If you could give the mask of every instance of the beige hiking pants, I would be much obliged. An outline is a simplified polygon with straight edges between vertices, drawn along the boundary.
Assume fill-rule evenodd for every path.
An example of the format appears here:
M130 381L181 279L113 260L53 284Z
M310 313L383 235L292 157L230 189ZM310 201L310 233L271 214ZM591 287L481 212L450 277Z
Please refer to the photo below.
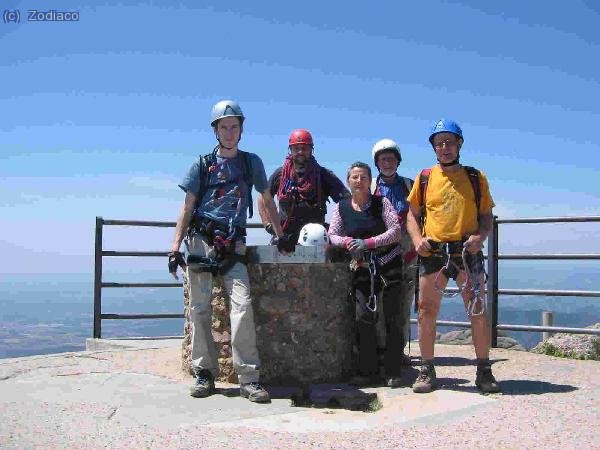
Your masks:
M260 364L256 342L255 324L250 293L249 277L246 265L240 262L236 262L227 273L223 275L224 284L231 301L230 315L231 329L231 343L233 358L233 365L241 384L258 381ZM218 377L219 369L218 358L212 334L212 299L213 275L208 272L196 272L187 268L189 291L190 316L192 325L192 341L191 357L194 370L205 369L210 370L214 377ZM205 240L203 235L196 234L186 240L186 245L190 253L201 256L214 256L214 250ZM245 254L246 246L241 238L236 243L235 254Z

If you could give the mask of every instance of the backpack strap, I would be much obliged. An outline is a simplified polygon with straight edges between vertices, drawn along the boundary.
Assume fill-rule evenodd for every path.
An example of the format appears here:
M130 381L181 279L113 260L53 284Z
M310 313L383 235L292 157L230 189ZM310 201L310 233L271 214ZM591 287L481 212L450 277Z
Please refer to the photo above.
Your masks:
M469 180L473 188L477 210L477 214L479 217L479 210L481 202L481 190L479 178L480 172L473 167L469 166L463 166L467 172Z
M216 154L218 147L214 147L216 148L210 153L200 156L199 173L199 179L201 184L199 192L197 196L196 203L194 207L194 216L196 215L196 211L198 207L200 202L208 188L209 180L208 174L210 170L210 168L216 164Z
M246 152L247 151L237 150L240 154L242 162L242 175L245 183L247 187L248 209L248 217L251 218L253 217L253 201L252 197L253 181L253 176L251 160L250 153Z
M405 190L404 195L405 193L405 198L408 197L408 196L412 189L413 182L411 179L404 177L400 177L404 182L404 186Z
M216 156L217 148L210 153L206 154L201 157L200 174L202 182L201 193L199 197L203 196L207 189L209 184L209 177L208 175L212 167L216 165Z
M421 226L423 227L425 223L426 207L425 209L426 201L426 195L429 178L432 168L426 168L421 171L419 179L419 188L421 203L421 216L420 214Z

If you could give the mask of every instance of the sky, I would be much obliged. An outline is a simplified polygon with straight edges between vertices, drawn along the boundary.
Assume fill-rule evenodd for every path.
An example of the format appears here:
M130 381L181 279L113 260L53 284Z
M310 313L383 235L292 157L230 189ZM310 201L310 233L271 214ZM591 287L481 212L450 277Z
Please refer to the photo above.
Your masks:
M289 132L296 127L312 131L317 161L343 178L348 164L360 160L371 163L371 146L382 137L396 140L402 149L401 175L412 177L436 162L428 140L430 126L441 117L453 118L462 126L465 138L460 162L479 168L488 176L498 218L574 216L600 216L598 123L600 118L600 6L594 1L549 2L407 1L335 2L181 2L153 1L87 2L67 1L2 1L2 13L20 11L21 23L0 22L0 255L0 274L42 274L93 273L94 218L175 221L184 195L177 185L196 157L213 149L215 138L210 125L210 107L221 99L237 99L247 117L240 148L259 154L269 175L284 160ZM500 251L598 252L600 237L597 224L500 225ZM150 230L114 227L105 231L104 248L126 250L169 250L173 229ZM44 11L77 11L78 22L27 22L28 10L42 7ZM251 232L250 243L266 242L266 233Z

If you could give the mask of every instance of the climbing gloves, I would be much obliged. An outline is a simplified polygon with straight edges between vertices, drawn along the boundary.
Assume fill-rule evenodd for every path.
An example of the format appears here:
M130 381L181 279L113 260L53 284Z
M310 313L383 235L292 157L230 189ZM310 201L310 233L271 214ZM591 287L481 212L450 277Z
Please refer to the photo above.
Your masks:
M176 273L179 265L184 272L186 268L186 264L182 253L178 251L173 251L168 253L168 265L169 273L173 274L177 278Z
M350 252L354 252L366 250L367 246L365 240L361 239L351 239L347 244L347 248Z
M290 253L294 252L296 243L291 234L285 234L280 237L275 237L273 240L273 244L277 246L278 250L281 252L286 252Z

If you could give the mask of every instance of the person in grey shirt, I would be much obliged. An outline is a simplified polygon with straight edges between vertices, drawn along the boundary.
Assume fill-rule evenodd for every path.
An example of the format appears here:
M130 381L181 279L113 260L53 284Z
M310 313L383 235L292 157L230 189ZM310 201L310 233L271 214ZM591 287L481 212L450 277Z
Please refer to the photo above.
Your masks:
M211 121L218 143L212 152L197 159L193 164L179 186L186 194L176 225L174 238L169 258L169 271L177 280L177 268L181 267L188 279L190 316L192 324L191 339L191 359L196 381L189 391L192 397L207 397L215 392L214 380L219 370L217 355L211 331L212 308L211 304L213 276L219 273L223 275L224 283L231 300L231 342L234 368L240 380L240 395L254 402L270 402L270 395L259 382L259 371L260 363L256 343L255 325L251 301L248 272L245 262L245 231L247 209L252 216L252 202L251 191L254 186L271 219L277 237L282 236L275 204L270 193L262 160L255 154L242 151L237 147L243 131L244 116L240 107L235 101L225 100L216 104L212 110ZM187 254L187 262L179 249L184 237Z

